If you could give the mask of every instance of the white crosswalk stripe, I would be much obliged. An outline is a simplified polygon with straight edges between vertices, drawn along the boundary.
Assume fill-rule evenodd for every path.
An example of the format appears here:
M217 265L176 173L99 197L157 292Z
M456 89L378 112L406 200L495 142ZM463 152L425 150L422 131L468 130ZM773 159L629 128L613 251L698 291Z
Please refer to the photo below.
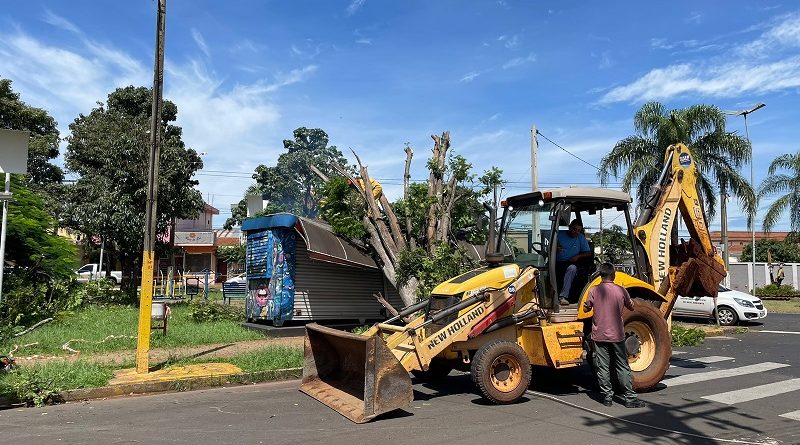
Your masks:
M793 391L800 390L800 378L793 379L736 390L702 397L701 398L725 404L730 405L773 396Z
M757 373L790 366L791 365L771 362L765 362L756 364L727 369L687 374L667 379L662 380L662 384L668 387L690 384L724 378L734 377L749 374Z
M735 359L733 357L717 356L709 356L707 357L703 357L686 359L687 361L691 361L696 362L707 364L721 362Z
M800 421L800 410L796 411L795 411L787 413L781 414L780 417L788 418L789 419L796 420Z

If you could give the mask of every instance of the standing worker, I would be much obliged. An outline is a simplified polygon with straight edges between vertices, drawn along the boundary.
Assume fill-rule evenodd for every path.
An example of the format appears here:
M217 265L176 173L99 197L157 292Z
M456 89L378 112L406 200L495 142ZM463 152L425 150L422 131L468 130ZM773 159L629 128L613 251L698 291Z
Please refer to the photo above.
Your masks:
M775 283L780 287L785 277L785 274L783 268L784 263L780 263L779 266L776 278L775 279Z
M593 361L597 375L599 387L604 398L603 405L612 406L614 394L610 376L612 362L619 382L624 389L623 399L625 407L632 408L646 407L646 403L640 400L632 388L632 377L626 353L622 314L623 306L632 311L634 307L630 296L624 288L614 283L615 269L611 263L602 263L598 269L602 282L591 288L584 306L585 312L594 309L591 338L594 343Z

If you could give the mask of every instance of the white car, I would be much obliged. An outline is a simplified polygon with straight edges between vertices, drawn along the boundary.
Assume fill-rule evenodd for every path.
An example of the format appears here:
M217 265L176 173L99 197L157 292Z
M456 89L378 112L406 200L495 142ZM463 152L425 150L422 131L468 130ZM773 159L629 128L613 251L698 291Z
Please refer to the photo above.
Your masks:
M240 273L240 274L233 276L225 281L227 283L245 283L247 282L246 277L246 273Z
M767 316L767 310L759 298L746 293L720 286L717 299L720 325L734 325L741 321L752 321L762 319ZM715 317L713 297L686 297L680 296L677 300L673 309L673 315L679 316L713 318Z

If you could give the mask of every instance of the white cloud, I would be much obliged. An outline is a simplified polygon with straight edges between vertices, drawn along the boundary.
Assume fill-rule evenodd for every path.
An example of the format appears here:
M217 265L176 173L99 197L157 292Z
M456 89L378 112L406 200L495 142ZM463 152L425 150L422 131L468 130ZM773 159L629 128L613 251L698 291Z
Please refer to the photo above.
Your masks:
M698 12L692 12L688 17L684 19L684 23L698 24L702 23L704 16L702 13Z
M467 83L471 82L481 74L475 70L464 75L460 80L460 82L464 82Z
M372 39L368 38L360 38L356 40L355 43L367 45L371 45L372 43Z
M348 6L346 11L348 16L355 14L364 4L366 0L353 0Z
M781 17L764 31L756 39L710 58L652 69L641 77L628 84L612 88L600 99L600 103L627 102L636 102L665 99L692 94L710 97L735 97L742 94L771 92L800 87L800 58L796 51L800 46L800 15L795 14ZM678 45L707 49L720 47L692 40L668 44L664 39L652 39L651 45L658 48L670 49Z
M201 33L196 29L192 27L191 34L193 39L196 43L201 51L203 52L206 57L210 58L210 54L209 49Z
M652 70L631 84L614 88L603 96L601 103L628 101L636 102L662 99L689 94L697 94L713 97L733 97L746 93L764 93L800 87L800 56L771 63L757 64L742 62L707 68L695 68L687 64L675 65Z
M510 36L508 35L502 35L497 38L498 41L503 42L504 46L509 49L513 49L520 45L520 40L519 35L515 34Z
M71 22L63 17L55 14L51 11L49 9L45 9L44 17L42 19L47 23L54 26L59 28L73 33L80 34L80 30Z
M525 64L529 62L535 62L536 58L535 54L531 53L526 57L520 57L514 58L506 62L502 67L503 69L507 69L520 66Z
M308 65L250 83L232 85L216 75L212 67L197 59L181 64L167 58L165 65L165 97L178 105L178 125L183 126L183 139L189 147L209 154L204 158L206 169L230 170L234 164L248 166L246 170L275 158L280 147L278 129L281 117L280 108L272 99L279 89L307 80L317 69L317 65ZM78 37L77 42L68 42L51 45L21 31L11 34L0 33L0 64L3 68L3 76L14 80L14 87L28 103L48 110L58 120L63 137L68 134L67 124L81 113L87 113L116 88L129 85L150 85L152 81L151 61L138 59L118 48L86 39L79 29L75 33Z
M783 16L775 26L771 27L755 40L738 48L737 53L745 57L757 57L762 58L767 56L782 49L795 49L800 47L800 13L795 15Z

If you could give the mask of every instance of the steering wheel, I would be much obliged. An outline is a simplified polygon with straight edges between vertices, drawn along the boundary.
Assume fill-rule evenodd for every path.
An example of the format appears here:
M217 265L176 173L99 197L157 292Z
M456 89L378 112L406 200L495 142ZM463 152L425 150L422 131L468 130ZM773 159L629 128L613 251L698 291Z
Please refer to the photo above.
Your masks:
M545 244L542 242L533 242L529 245L534 251L544 258L548 258L548 253ZM538 244L538 249L537 247Z

